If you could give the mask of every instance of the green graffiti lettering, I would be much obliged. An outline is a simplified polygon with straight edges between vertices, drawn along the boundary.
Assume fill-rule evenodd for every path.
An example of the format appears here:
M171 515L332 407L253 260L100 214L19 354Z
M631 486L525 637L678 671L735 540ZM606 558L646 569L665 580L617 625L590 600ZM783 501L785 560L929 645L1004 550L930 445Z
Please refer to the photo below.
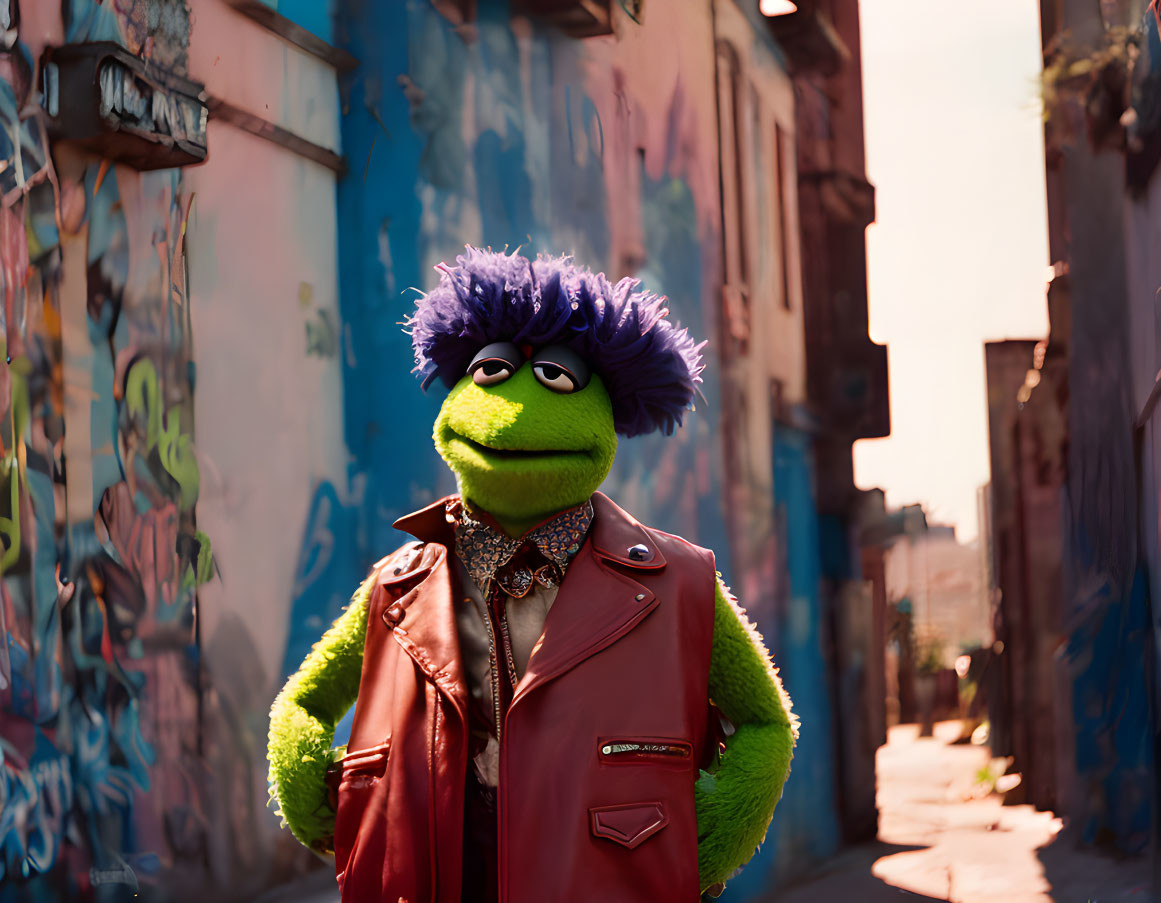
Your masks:
M9 480L11 517L0 517L0 535L4 540L5 549L0 559L0 574L7 573L18 560L22 549L22 539L20 519L20 494L22 477L19 451L23 446L30 418L27 380L26 375L31 368L26 358L21 358L10 367L11 392L10 420L11 442L0 464L3 469L4 477Z
M147 452L157 451L161 466L179 485L179 508L184 512L191 511L196 503L200 488L200 475L190 436L181 431L181 409L174 407L163 413L158 375L153 362L148 359L141 359L131 368L126 381L125 403L130 414L134 419L145 417L145 436Z
M196 581L198 585L209 582L213 578L216 567L211 548L211 543L207 534L199 530L195 534L199 547L197 558Z
M200 476L190 437L180 431L180 411L172 408L165 417L165 429L161 435L158 450L161 463L166 472L179 484L179 507L184 512L191 511L197 500L200 487Z

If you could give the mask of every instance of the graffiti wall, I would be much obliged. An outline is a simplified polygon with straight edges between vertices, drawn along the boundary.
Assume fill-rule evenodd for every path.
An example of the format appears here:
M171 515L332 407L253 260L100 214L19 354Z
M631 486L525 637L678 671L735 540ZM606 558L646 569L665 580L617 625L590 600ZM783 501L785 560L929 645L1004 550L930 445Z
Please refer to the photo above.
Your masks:
M672 316L709 341L703 397L677 434L625 440L606 490L644 520L715 549L721 570L766 629L791 691L811 713L805 741L823 764L830 742L818 669L817 547L807 442L776 464L770 398L776 382L794 404L801 394L800 314L771 292L796 283L765 250L782 242L762 203L737 208L728 242L722 224L714 7L698 3L679 22L632 3L611 4L616 36L581 37L501 3L478 3L470 21L454 15L456 3L337 3L333 24L324 5L288 0L267 6L356 56L360 66L340 79L325 61L216 0L69 0L61 5L0 0L0 126L0 300L6 361L0 368L0 764L0 900L251 899L318 866L266 806L265 721L272 696L346 602L367 567L402 541L391 521L455 487L427 438L442 398L420 392L402 322L439 264L469 243L563 253L617 278L631 275L670 299ZM107 40L205 86L206 95L266 124L256 135L211 115L205 164L143 173L49 139L33 83L44 47ZM778 131L770 107L791 102L777 54L735 19L732 27L755 85L753 111L738 119L746 164L763 192L781 197L772 154L793 136ZM823 766L800 769L786 809L798 817L798 844L772 839L761 875L826 848L834 823L804 803L830 782ZM725 253L736 254L741 235L755 264L743 345L722 342L737 317L722 303ZM287 137L343 154L344 175L287 150ZM779 509L770 487L785 480Z
M766 841L750 864L727 888L726 900L760 900L782 877L798 873L806 862L817 862L833 854L839 844L838 806L833 776L837 772L834 739L831 729L833 690L825 651L826 615L819 598L822 558L814 469L810 453L811 439L806 432L779 425L775 430L772 468L778 524L778 555L775 566L782 579L778 588L776 608L761 625L770 642L803 728L791 767L792 778L787 781Z
M224 899L252 899L259 890L310 866L266 806L265 713L279 684L300 544L312 494L344 470L338 412L339 383L333 173L263 141L211 124L211 161L199 169L140 172L49 140L34 84L38 60L45 46L109 40L176 73L191 75L228 99L319 142L338 143L334 73L229 12L220 4L171 2L24 4L9 0L0 65L0 313L5 362L0 365L0 573L0 900L200 900L210 886ZM205 40L190 41L195 18Z
M207 842L201 792L207 778L196 719L204 700L197 648L197 589L216 574L211 540L195 521L201 474L192 449L194 372L184 237L190 202L177 171L141 175L65 152L49 162L41 122L28 112L30 59L19 40L8 52L0 96L8 162L20 158L0 212L3 253L2 306L6 364L2 371L4 504L0 596L0 685L3 727L0 834L0 898L57 900L90 894L106 899L129 897L164 869L195 861ZM185 50L180 34L145 34L132 13L78 4L66 8L65 27L73 40L115 37L129 45L157 37L157 47L177 60Z

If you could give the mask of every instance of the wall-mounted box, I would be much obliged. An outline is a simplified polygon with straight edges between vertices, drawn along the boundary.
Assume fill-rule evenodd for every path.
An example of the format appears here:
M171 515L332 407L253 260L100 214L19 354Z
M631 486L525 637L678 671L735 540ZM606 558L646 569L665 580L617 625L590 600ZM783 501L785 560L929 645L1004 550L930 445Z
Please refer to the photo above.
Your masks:
M207 154L208 102L203 86L181 77L108 41L47 48L41 59L42 102L47 115L49 136L55 140L72 142L93 153L142 170L178 167L204 162Z

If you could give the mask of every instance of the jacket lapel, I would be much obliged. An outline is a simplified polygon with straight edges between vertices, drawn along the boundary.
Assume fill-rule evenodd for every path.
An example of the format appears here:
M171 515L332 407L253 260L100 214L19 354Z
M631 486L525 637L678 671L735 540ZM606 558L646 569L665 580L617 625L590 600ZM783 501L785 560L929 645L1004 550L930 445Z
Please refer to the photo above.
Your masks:
M417 561L394 572L386 567L378 582L398 594L397 601L383 610L384 621L402 647L434 684L446 693L462 716L466 718L466 687L454 609L457 586L448 557L451 544L451 528L445 517L445 498L398 520L393 525L426 543Z
M660 549L641 524L617 506L599 491L593 495L594 518L589 537L569 566L566 577L548 614L543 632L533 651L525 674L519 683L513 703L541 685L559 676L623 637L641 623L659 603L653 592L637 580L638 572L660 570L666 563Z
M664 569L666 562L662 552L643 526L599 491L592 496L594 516L589 536L569 567L512 703L532 690L570 670L630 632L659 604L653 592L636 578L640 573ZM454 610L456 587L448 556L454 545L453 527L445 518L445 498L396 521L394 525L426 543L418 561L396 573L385 568L378 582L403 594L383 612L384 621L416 665L450 697L462 714L466 713L466 688Z

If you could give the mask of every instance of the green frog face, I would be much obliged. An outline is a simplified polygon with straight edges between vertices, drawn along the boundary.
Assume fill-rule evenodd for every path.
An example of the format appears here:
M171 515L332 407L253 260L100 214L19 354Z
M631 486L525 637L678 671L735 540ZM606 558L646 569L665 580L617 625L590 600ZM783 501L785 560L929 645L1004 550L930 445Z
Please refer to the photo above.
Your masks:
M464 499L491 514L511 534L516 536L557 512L586 501L608 475L617 450L612 403L599 377L568 347L554 346L534 351L507 343L494 343L482 349L446 399L433 428L436 449L455 474Z

